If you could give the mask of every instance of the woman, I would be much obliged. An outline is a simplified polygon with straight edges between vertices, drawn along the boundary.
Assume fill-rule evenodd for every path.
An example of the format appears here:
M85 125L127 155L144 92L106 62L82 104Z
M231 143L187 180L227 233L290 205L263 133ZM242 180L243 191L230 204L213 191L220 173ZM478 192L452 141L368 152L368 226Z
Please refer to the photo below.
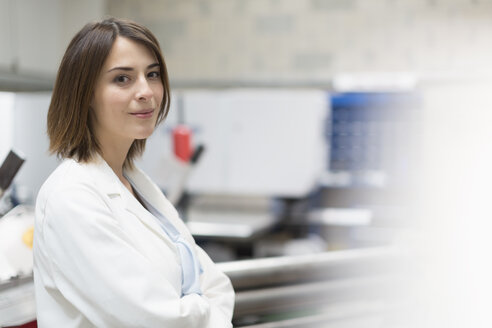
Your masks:
M34 277L39 327L230 327L235 294L229 280L196 244L174 208L150 179L133 165L133 160L143 152L146 139L166 116L169 106L169 86L166 67L156 39L148 29L133 22L111 18L86 25L71 41L62 60L57 77L48 114L48 133L50 140L50 151L65 159L45 182L39 193L36 206L34 253Z

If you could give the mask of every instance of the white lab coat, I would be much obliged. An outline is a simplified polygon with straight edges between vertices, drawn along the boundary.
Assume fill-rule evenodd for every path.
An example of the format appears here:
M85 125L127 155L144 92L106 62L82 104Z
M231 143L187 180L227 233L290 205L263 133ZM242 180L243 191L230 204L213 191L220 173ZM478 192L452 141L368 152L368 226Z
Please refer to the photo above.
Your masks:
M197 246L175 209L158 188L144 173L137 169L124 172L149 202L169 219L181 233L194 247L204 270L200 278L202 295L192 294L181 297L181 270L179 254L176 247L156 221L123 185L106 162L99 157L94 163L82 164L72 160L65 160L46 181L39 193L36 205L34 248L34 277L38 324L39 328L104 327L168 327L179 328L207 327L211 328L230 327L234 303L234 294L230 281L215 265L201 248Z

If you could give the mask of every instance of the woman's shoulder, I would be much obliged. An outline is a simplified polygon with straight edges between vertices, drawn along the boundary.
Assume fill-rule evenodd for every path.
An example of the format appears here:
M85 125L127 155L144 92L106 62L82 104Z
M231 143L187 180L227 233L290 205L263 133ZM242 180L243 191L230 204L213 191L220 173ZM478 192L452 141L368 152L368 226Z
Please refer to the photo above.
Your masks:
M57 167L48 177L43 184L40 191L41 192L59 188L64 186L75 185L82 180L87 179L83 165L72 159L64 159Z
M111 176L112 171L109 172L101 163L95 162L85 163L79 162L73 159L65 159L59 165L50 175L43 184L38 194L37 202L45 201L49 198L61 196L72 190L91 190L95 192L101 189L101 185L105 183L105 180L111 182L115 179Z

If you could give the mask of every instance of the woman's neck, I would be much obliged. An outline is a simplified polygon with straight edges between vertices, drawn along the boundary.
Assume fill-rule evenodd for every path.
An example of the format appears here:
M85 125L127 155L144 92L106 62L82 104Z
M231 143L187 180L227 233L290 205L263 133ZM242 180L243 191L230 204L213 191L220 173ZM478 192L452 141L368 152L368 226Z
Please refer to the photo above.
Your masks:
M100 144L102 158L104 159L124 185L131 190L131 187L127 180L123 174L123 167L129 150L131 145L131 143L127 145L118 144L114 144L108 145Z
M117 175L120 180L124 179L123 171L123 167L126 156L123 157L119 156L115 156L115 154L111 154L105 153L103 152L101 156L103 157L103 158L112 169L116 175Z

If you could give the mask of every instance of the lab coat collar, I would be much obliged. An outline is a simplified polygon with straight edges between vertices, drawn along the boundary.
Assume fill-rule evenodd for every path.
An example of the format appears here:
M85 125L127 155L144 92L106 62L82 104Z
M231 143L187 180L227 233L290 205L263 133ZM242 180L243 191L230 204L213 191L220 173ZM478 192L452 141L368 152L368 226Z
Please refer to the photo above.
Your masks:
M139 194L149 203L162 214L169 219L173 217L172 207L159 188L151 181L149 177L136 167L124 170L124 174ZM156 218L141 205L130 192L124 189L123 197L126 203L127 209L137 215L142 222L154 230L158 231L162 236L163 232L162 227L158 224Z
M186 228L182 220L180 219L179 214L171 203L159 188L146 174L136 167L132 168L134 169L125 170L124 174L140 195L167 219L192 246L195 243L191 235ZM127 202L130 203L137 204L139 209L143 210L147 213L146 217L151 217L154 229L158 228L161 233L162 229L153 215L142 207L128 191L127 194L132 197L133 202Z
M121 187L123 186L119 179L111 168L106 162L100 155L96 154L92 160L88 163L84 163L78 162L78 164L85 167L84 169L95 183L97 185L97 189L111 198L121 195L122 191Z
M99 155L96 155L93 160L85 165L96 183L99 190L108 196L111 200L119 199L126 210L132 213L140 219L146 226L155 231L159 235L165 238L163 231L156 220L152 216L135 198L119 179L107 162ZM141 195L157 209L166 216L167 210L162 206L163 200L167 201L162 193L150 180L142 171L135 167L132 169L124 170L124 174L131 182Z

